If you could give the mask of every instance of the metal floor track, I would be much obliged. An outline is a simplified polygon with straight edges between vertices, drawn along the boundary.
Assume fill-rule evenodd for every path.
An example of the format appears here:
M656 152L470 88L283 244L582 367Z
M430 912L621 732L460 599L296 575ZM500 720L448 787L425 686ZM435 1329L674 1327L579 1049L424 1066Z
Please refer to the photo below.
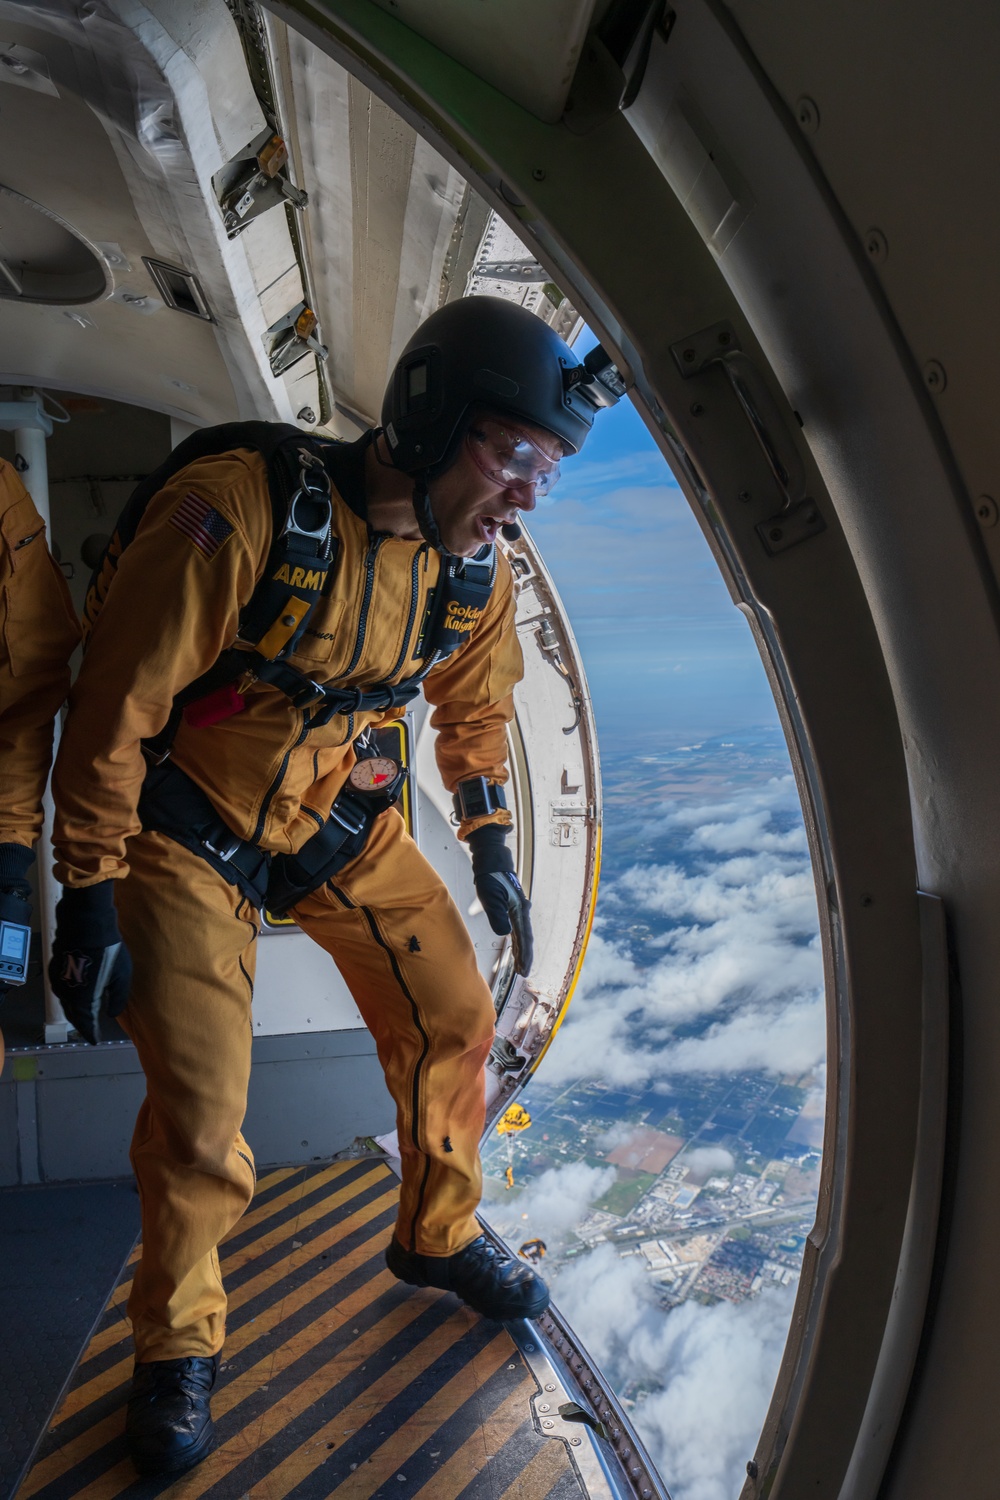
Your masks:
M123 1451L124 1406L133 1359L124 1309L139 1248L135 1247L20 1490L17 1500L109 1500L118 1496L177 1496L177 1500L314 1500L335 1494L339 1500L579 1500L587 1494L569 1445L536 1429L531 1403L540 1386L505 1327L474 1315L449 1294L406 1287L388 1273L383 1259L395 1219L398 1183L383 1162L369 1159L271 1172L262 1178L250 1209L220 1250L229 1301L228 1333L220 1376L212 1401L220 1447L196 1469L172 1483L138 1480Z

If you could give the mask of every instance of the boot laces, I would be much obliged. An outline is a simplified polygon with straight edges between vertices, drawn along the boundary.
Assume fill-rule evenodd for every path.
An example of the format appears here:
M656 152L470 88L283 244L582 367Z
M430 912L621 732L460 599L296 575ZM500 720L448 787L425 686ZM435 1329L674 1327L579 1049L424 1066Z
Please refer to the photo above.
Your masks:
M185 1395L195 1399L212 1389L215 1377L214 1361L199 1357L191 1357L180 1360L156 1361L136 1367L143 1372L142 1379L147 1399L154 1401L165 1396Z
M469 1245L463 1253L466 1264L463 1268L470 1275L470 1279L484 1287L490 1287L498 1281L503 1280L508 1270L513 1267L512 1258L507 1252L501 1250L483 1235Z

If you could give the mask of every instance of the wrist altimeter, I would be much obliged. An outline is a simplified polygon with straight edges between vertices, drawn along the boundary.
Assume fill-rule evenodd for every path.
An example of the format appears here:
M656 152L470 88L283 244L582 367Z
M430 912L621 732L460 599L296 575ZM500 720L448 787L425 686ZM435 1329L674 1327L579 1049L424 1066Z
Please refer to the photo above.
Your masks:
M26 982L31 938L30 918L31 908L29 904L12 893L0 890L0 994L5 985L22 985Z
M392 805L402 792L407 773L404 767L393 758L381 755L361 759L353 766L347 780L347 786L351 792L365 798L377 799L387 805Z
M460 822L485 816L501 810L506 811L507 807L503 787L487 780L486 776L478 776L460 781L453 798L453 803L456 817Z

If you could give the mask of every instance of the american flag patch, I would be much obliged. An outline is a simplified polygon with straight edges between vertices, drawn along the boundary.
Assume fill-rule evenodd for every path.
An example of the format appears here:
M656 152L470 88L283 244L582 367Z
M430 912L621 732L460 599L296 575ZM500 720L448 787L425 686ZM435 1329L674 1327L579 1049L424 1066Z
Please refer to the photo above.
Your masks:
M205 499L190 491L184 498L170 519L170 524L190 540L203 556L212 559L235 530L232 524Z

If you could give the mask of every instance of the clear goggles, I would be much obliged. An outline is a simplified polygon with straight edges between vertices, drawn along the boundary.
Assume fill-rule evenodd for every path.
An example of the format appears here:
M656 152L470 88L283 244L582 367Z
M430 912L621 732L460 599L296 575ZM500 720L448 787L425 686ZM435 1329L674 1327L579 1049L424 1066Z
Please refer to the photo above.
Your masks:
M466 439L472 457L485 476L504 488L534 486L537 495L546 496L560 477L560 460L552 458L523 432L506 426L499 420L484 418L471 422Z

